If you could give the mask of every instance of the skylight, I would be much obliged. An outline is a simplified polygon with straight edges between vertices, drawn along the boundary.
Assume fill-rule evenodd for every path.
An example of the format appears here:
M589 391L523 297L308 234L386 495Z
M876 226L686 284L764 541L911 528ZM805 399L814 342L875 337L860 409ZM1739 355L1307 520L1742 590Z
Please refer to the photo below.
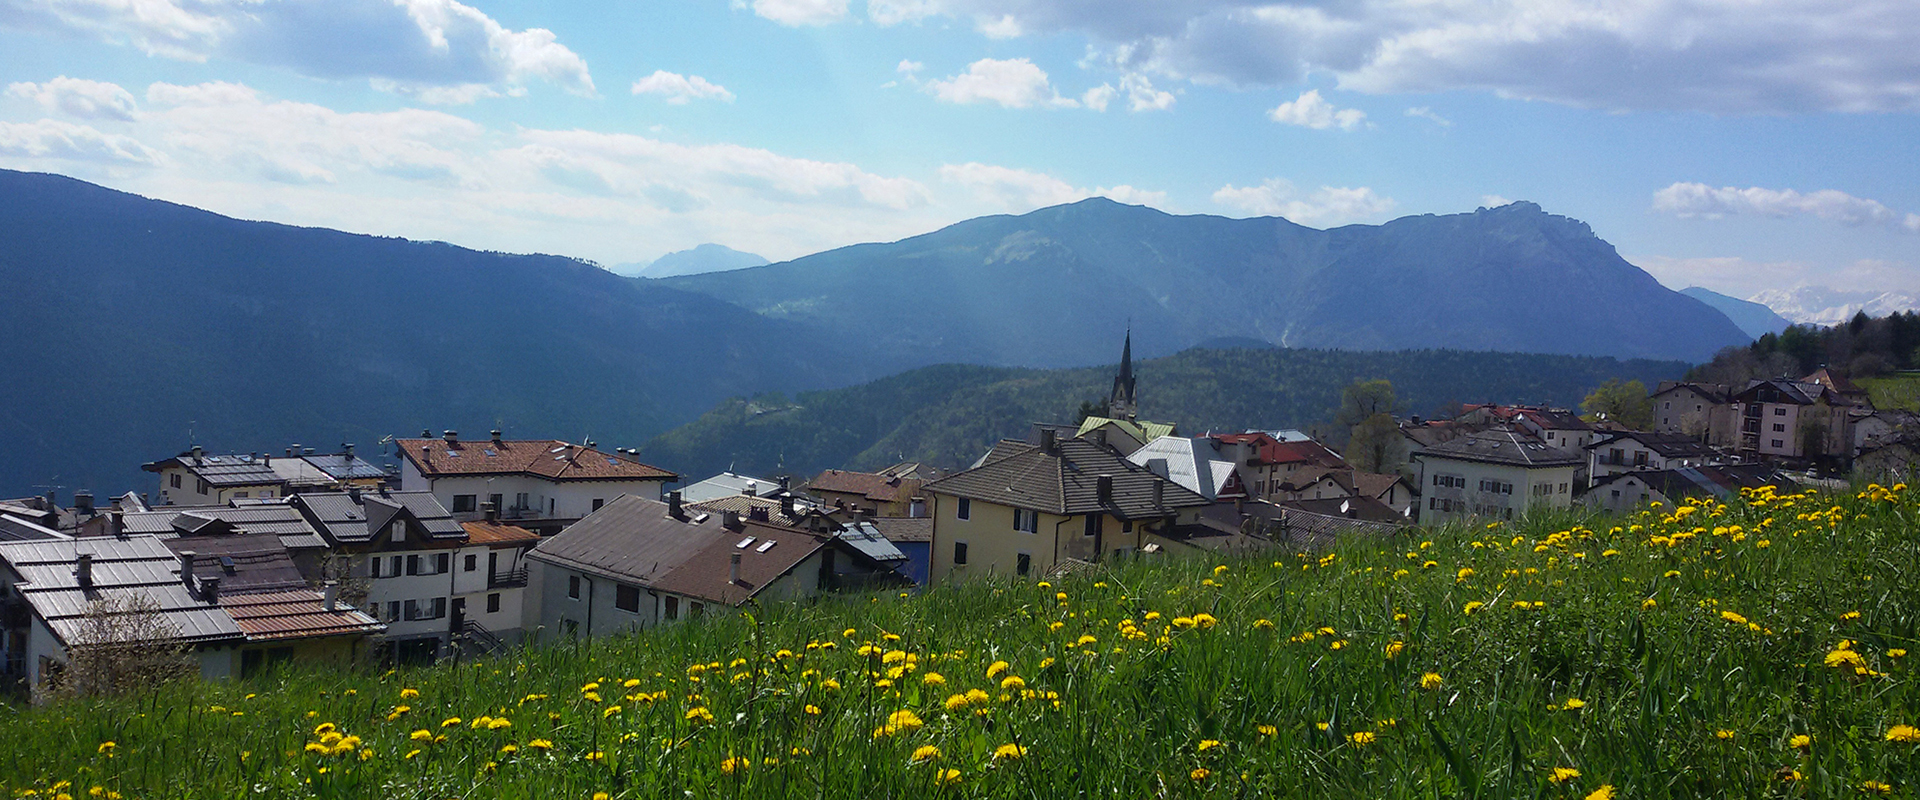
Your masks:
M773 540L766 540L755 549L755 552L762 553L766 553L778 543Z
M756 537L748 536L736 544L736 549L744 549L751 545L756 541Z

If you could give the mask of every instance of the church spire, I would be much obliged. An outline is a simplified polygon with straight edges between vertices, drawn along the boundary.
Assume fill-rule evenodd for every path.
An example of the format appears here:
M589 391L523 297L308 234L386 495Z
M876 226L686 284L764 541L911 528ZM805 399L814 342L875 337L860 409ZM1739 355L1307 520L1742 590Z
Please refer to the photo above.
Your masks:
M1137 416L1137 407L1135 384L1131 363L1131 336L1129 327L1125 340L1119 374L1115 378L1108 404L1108 418L1121 420L1134 420Z

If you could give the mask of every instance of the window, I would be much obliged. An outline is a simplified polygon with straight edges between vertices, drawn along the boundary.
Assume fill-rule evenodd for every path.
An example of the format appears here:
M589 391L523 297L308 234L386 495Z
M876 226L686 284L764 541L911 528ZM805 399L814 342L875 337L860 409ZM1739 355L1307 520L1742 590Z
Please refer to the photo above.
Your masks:
M956 513L956 518L962 520L969 520L971 512L970 504L970 499L966 498L959 498L957 502Z
M232 495L234 498L241 499L248 498L250 493L242 491L240 492L236 492Z
M581 595L581 583L580 576L573 575L568 577L568 596L572 599L579 599Z
M516 499L514 507L517 510L525 510L530 508L529 499L529 493L524 492L516 493Z
M1569 483L1561 483L1559 485L1558 494L1567 494L1569 490Z
M401 612L401 603L398 601L390 601L388 604L388 609L386 617L387 621L399 621Z
M640 591L638 587L621 584L616 587L615 607L620 610L638 613L640 600Z
M1648 461L1648 453L1644 451L1636 451L1634 454L1634 466L1645 466Z
M501 599L502 595L499 593L491 593L487 595L486 606L487 613L499 613L501 609Z
M464 555L463 562L463 571L468 572L476 571L478 566L477 555L473 554Z
M197 483L197 493L204 495L209 493L210 485L206 480L199 480Z
M1014 509L1014 529L1020 531L1031 533L1037 532L1037 512L1023 509Z
M1605 463L1613 465L1618 465L1624 463L1624 451L1620 448L1611 448L1609 451L1609 459Z
M408 555L406 558L406 574L412 576L421 574L421 563L419 555Z
M1020 576L1026 576L1030 573L1031 567L1031 555L1023 552L1017 554L1016 565L1016 574Z
M504 496L501 494L490 494L488 502L492 504L492 508L497 512L502 511Z
M380 575L382 559L378 557L369 558L369 578L378 578L382 576Z
M181 474L176 472L170 475L170 482L171 488L177 489L182 488L182 478Z
M1785 407L1774 407L1774 416L1786 416L1786 411Z
M953 559L954 565L959 566L967 564L968 549L968 544L963 541L954 542Z
M1784 448L1784 441L1779 439L1771 440L1771 446L1774 448Z
M690 616L696 618L702 615L705 608L704 604L696 601L691 603L690 608Z
M454 513L470 513L476 511L476 495L468 494L463 494L459 495L454 495L451 511Z
M1621 494L1619 490L1612 490L1611 495L1612 499L1617 500L1619 499Z
M603 498L594 498L591 502L591 510L596 511L602 508L605 502Z
M402 575L402 556L398 555L393 555L390 561L390 568L388 571L388 575L396 577Z
M1671 401L1665 401L1663 405L1663 409L1670 410L1671 408Z
M671 620L677 620L679 616L679 597L667 596L664 601L664 614L666 619Z
M433 574L443 574L450 571L451 554L447 553L440 553L435 555L434 561L435 565Z
M1090 514L1085 517L1083 535L1089 537L1098 535L1101 527L1102 516L1097 514Z
M1785 432L1786 428L1785 424L1779 423L1774 423L1772 427L1773 432Z

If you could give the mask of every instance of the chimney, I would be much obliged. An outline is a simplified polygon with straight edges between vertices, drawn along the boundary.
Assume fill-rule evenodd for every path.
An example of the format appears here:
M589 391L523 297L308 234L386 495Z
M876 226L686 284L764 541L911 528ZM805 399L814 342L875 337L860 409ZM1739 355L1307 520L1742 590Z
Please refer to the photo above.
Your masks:
M81 515L90 516L94 514L94 497L91 491L87 489L80 489L74 493L74 510Z
M489 500L481 504L484 520L489 523L495 523L498 519L498 510L495 503Z
M353 443L342 443L342 452L344 457L350 459L354 456L355 446Z
M769 522L769 508L757 505L749 507L748 512L749 519L761 522Z
M80 587L92 588L93 583L92 569L93 553L79 553L76 558L76 567L75 574Z
M285 457L290 457L295 456L296 448L290 446L290 447L285 448L284 453Z
M430 429L423 429L420 438L426 439L432 437L432 433Z
M190 591L193 586L193 567L197 552L190 550L178 552L179 568L182 582Z
M1104 504L1112 502L1113 496L1113 476L1109 474L1102 474L1097 477L1097 501Z
M115 537L124 539L126 535L123 516L121 511L116 509L108 513L108 521L107 525L109 534Z
M193 459L196 464L200 463L204 455L204 449L200 446L196 444L191 447L190 452Z
M496 448L502 446L502 437L503 433L500 429L495 429L490 431L491 442Z
M50 511L58 508L57 501L57 494L56 490L49 489L46 494L46 510Z
M1165 480L1161 480L1153 482L1152 497L1152 504L1156 509L1164 506L1164 492L1166 484Z
M1040 438L1040 450L1046 454L1053 454L1056 449L1056 432L1051 428L1042 428Z
M444 441L449 444L457 442L458 434L456 430L444 430L442 436Z
M1410 415L1409 419L1411 425L1417 427L1422 425L1421 417L1416 414L1414 415Z
M790 494L784 494L781 498L781 506L783 514L790 519L796 516L796 502L794 497Z
M357 486L348 486L347 493L350 499L356 504L362 504L362 498L361 489Z
M299 443L295 443L288 449L288 455L298 455L305 451L305 448Z
M729 584L739 584L741 580L741 572L742 554L735 552L730 555Z
M757 497L758 485L757 481L747 481L743 494L748 497Z
M686 515L683 505L682 494L680 490L673 490L668 493L669 516L675 519L685 521Z
M323 606L325 611L334 613L337 609L339 589L339 585L337 581L327 581L324 586L323 599Z
M791 491L791 476L781 476L778 480L781 492L785 493Z
M200 582L202 600L210 605L217 605L221 580L219 577L210 577Z
M315 454L315 450L311 447L302 448L302 455L311 455Z
M728 510L723 512L723 525L727 530L739 531L743 529L744 525L738 512Z

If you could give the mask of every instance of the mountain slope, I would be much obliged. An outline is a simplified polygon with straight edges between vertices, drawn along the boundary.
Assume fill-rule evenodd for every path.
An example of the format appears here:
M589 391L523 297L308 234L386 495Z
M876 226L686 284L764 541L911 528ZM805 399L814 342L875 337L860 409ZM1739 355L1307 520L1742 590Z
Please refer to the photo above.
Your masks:
M1738 299L1699 287L1689 287L1679 292L1700 301L1720 311L1752 338L1757 338L1768 333L1779 333L1793 323L1775 312L1770 308L1760 303Z
M847 388L726 401L695 421L657 437L642 447L643 457L674 465L694 481L728 468L748 474L809 476L824 468L874 469L909 458L947 468L967 465L1000 437L1024 437L1031 422L1069 422L1081 401L1105 397L1111 385L1113 366L1050 370L946 365L924 368ZM1178 424L1183 432L1313 426L1331 417L1343 387L1358 379L1389 378L1404 412L1424 415L1444 404L1466 402L1525 402L1575 406L1590 390L1611 378L1637 379L1648 385L1684 375L1687 365L1679 362L1622 361L1606 358L1454 351L1359 352L1279 349L1194 350L1136 363L1143 418Z
M769 260L756 254L739 251L719 244L707 243L685 250L668 253L645 265L631 264L620 265L613 270L616 274L640 278L664 278L754 267L768 264Z
M1828 326L1845 323L1862 311L1873 318L1906 311L1920 310L1920 300L1911 295L1897 292L1835 290L1824 286L1803 285L1788 290L1771 290L1755 295L1749 301L1767 306L1773 311L1796 324Z
M0 369L0 497L36 493L42 484L109 492L151 487L137 467L197 442L214 450L276 450L295 441L330 450L341 442L357 442L365 453L384 434L459 427L471 433L499 426L518 434L634 444L735 394L857 381L864 359L830 341L801 352L780 352L766 343L809 338L795 323L769 320L703 295L632 282L573 259L478 252L447 245L235 220L51 175L0 171Z
M1374 350L1430 347L1700 360L1724 346L1750 341L1723 314L1670 290L1627 262L1583 224L1522 203L1460 215L1407 217L1381 225L1314 230L1277 218L1183 217L1097 198L1021 215L978 218L895 243L858 245L759 268L666 279L665 284L727 299L771 316L824 323L858 322L893 348L925 363L949 361L1024 366L1069 366L1104 358L1131 319L1161 355L1222 336L1248 338L1287 346Z

